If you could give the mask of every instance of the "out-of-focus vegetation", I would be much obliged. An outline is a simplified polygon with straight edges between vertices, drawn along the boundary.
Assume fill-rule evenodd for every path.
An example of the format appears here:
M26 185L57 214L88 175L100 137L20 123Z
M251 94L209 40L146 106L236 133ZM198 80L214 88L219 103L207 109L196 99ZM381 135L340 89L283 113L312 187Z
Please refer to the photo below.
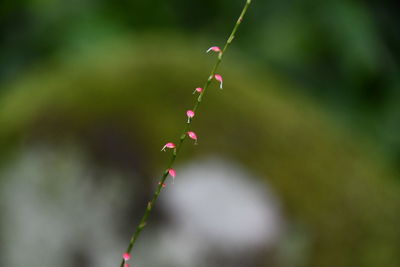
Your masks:
M254 1L254 5L222 67L226 89L211 88L194 125L201 141L198 147L187 146L180 161L185 162L195 153L199 155L218 154L234 159L270 182L277 192L289 221L301 226L299 231L304 232L309 246L303 262L291 263L289 254L269 253L266 257L267 266L399 266L400 233L399 228L400 189L398 183L398 157L400 153L399 120L399 73L396 56L398 45L396 8L386 3L339 1ZM191 92L205 80L214 57L202 54L209 45L222 43L244 1L118 1L6 1L1 5L0 80L0 150L3 165L24 147L37 143L73 143L89 154L95 164L139 174L148 192L154 171L164 168L165 158L158 150L165 142L179 135L185 118L184 110L190 107L193 100ZM130 220L122 225L124 236L132 226Z
M310 233L311 245L307 266L398 266L399 260L397 253L400 237L398 229L399 188L394 185L393 172L386 168L382 158L375 156L375 150L361 139L356 142L317 106L297 93L289 91L286 84L273 77L266 71L260 72L245 63L231 59L227 62L236 67L225 66L223 70L226 81L226 89L211 88L196 125L202 144L195 149L196 154L218 153L243 163L254 172L268 178L282 199L287 214L294 220L304 224ZM69 142L81 144L101 164L109 164L120 169L135 170L147 177L158 168L162 168L164 161L158 150L165 138L178 135L185 115L176 111L184 110L191 101L191 89L196 81L201 80L206 73L208 63L198 46L189 46L190 42L170 41L166 38L139 37L145 41L116 42L72 60L65 66L50 66L32 74L7 91L11 93L3 98L0 116L1 132L2 147L12 144L9 140L19 136L28 144L37 140L60 143ZM194 151L191 147L186 147L181 162L189 158Z
M271 0L267 1L254 1L251 15L247 19L235 44L248 58L283 74L285 78L297 84L296 89L313 97L318 101L332 109L335 115L355 130L369 135L385 152L394 164L399 166L400 148L399 126L400 114L399 65L398 4L394 2L332 0L322 1L316 0L294 1ZM65 50L74 51L89 47L118 33L131 32L174 30L197 36L208 36L209 43L222 43L243 2L226 0L185 1L181 0L167 1L152 0L148 1L43 1L29 0L19 1L5 0L0 7L0 58L2 63L0 67L0 81L16 80L20 73L36 66L37 62L48 58L59 57Z

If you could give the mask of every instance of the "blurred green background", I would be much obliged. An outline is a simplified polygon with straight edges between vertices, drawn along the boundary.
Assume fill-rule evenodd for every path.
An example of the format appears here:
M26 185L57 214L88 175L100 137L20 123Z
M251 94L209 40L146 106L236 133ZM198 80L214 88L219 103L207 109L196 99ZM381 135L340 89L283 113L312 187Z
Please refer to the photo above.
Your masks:
M95 1L5 0L0 5L0 142L1 175L0 266L50 266L55 262L64 266L112 266L118 259L139 216L167 159L159 150L164 143L178 137L185 120L184 111L193 105L193 89L203 84L215 59L203 52L212 45L223 45L244 3L238 0L168 1ZM254 1L220 69L226 81L223 92L213 85L200 109L194 128L200 139L200 146L186 145L178 164L213 155L233 161L268 184L278 197L285 230L273 244L263 248L254 261L236 261L237 266L400 266L400 185L400 92L398 3L382 1L308 0L299 1ZM160 207L150 222L155 225L168 221L168 215ZM229 256L222 256L217 266L233 266ZM162 266L182 266L172 261ZM78 191L89 181L88 190ZM153 266L144 260L142 266ZM150 251L144 245L141 251Z

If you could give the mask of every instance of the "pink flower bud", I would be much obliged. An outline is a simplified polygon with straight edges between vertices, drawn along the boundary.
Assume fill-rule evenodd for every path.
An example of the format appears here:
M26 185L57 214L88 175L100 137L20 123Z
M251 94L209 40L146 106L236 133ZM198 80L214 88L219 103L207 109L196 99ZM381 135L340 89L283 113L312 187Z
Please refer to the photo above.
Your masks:
M219 83L220 81L220 89L223 89L223 79L221 75L219 74L215 74L214 77Z
M124 261L126 261L130 260L131 256L129 253L124 253L122 256Z
M193 94L197 93L195 92L201 93L203 90L204 89L199 87L197 88L193 91Z
M186 133L188 134L187 135L192 139L195 140L195 144L197 144L197 136L194 132L190 131Z
M125 262L124 267L130 267L130 266L127 262L126 264Z
M190 110L189 109L186 113L188 118L188 121L186 122L190 123L190 121L195 115L194 111Z
M221 49L217 46L214 46L210 47L207 51L208 54L210 51L217 52L221 52Z
M164 183L162 183L162 188L165 188L166 186L166 184ZM161 182L159 182L158 185L161 185Z
M166 151L166 148L168 148L172 149L176 147L174 143L168 142L170 143L165 144L161 150L162 151Z
M173 169L169 169L168 171L169 175L171 175L174 179L176 176L176 171Z
M176 176L176 171L174 169L170 169L168 170L169 176L170 174L173 179L173 184Z

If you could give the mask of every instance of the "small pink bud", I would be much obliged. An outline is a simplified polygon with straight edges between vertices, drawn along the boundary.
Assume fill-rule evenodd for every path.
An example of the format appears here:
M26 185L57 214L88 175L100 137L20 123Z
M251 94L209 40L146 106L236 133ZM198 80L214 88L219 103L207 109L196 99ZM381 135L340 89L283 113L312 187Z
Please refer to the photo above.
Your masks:
M186 122L190 123L190 121L195 115L194 111L190 110L189 109L186 113L188 118L188 121Z
M125 262L124 267L130 267L130 266L127 262L126 264Z
M176 171L174 169L170 169L168 170L169 176L170 174L173 179L173 184L176 176Z
M215 74L214 77L219 83L220 81L220 89L223 89L223 79L221 75L219 74Z
M124 261L126 261L130 260L131 256L129 253L124 253L122 256Z
M197 144L197 135L193 132L188 132L188 136L195 141L195 144Z
M162 183L162 188L165 188L166 186L166 184L164 183ZM158 185L161 185L161 182L159 182Z
M197 88L193 91L193 94L197 93L195 92L201 93L203 90L204 89L199 87Z
M172 149L176 147L174 143L168 142L170 143L165 144L161 150L162 151L166 151L166 148L168 148Z
M176 176L176 171L173 169L169 169L168 172L174 179Z
M208 54L210 51L217 52L221 52L221 49L217 46L214 46L210 47L207 51Z

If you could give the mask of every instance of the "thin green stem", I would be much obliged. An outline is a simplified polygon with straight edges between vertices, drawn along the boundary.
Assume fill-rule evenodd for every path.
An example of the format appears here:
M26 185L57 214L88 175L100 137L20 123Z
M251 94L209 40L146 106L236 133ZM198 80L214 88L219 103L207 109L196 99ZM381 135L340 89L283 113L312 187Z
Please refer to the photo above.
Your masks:
M148 203L145 212L140 221L133 235L130 240L129 244L127 248L126 253L130 253L131 252L136 241L142 231L147 224L147 220L156 202L163 187L164 182L168 176L168 171L172 168L184 142L186 138L189 128L192 123L194 118L191 118L185 125L184 129L181 135L178 143L176 147L173 151L170 161L165 170L154 193L152 199ZM246 0L246 3L234 27L221 52L219 53L217 61L213 67L209 77L204 86L203 90L198 97L195 102L194 106L192 110L196 112L206 92L210 85L226 51L229 46L235 37L237 30L242 22L245 15L250 4L251 4L251 0ZM119 267L123 267L125 263L123 259Z

